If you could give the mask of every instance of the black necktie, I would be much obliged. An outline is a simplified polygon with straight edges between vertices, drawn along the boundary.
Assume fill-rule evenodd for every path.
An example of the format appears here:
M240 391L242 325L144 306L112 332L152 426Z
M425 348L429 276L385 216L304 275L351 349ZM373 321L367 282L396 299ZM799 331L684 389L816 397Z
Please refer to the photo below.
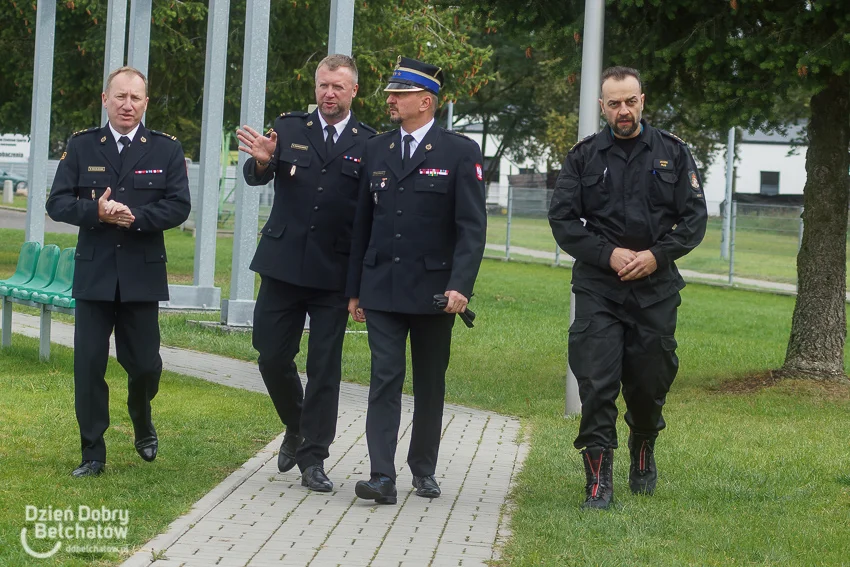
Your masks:
M131 141L130 140L127 136L121 136L118 140L119 143L123 144L123 148L119 153L121 156L123 162L123 158L126 153L126 151L130 145Z
M334 136L336 132L334 125L327 125L325 128L327 135L325 142L326 144L326 157L330 157L334 144Z
M414 139L413 135L408 134L403 137L404 142L404 146L402 163L402 167L405 168L410 159L411 155L411 143Z

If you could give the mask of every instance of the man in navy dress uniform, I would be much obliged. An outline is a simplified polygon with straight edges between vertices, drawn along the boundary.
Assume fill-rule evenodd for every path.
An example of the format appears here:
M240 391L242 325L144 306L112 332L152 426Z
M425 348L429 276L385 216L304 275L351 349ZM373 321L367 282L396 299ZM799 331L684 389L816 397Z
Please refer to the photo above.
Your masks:
M278 468L283 473L298 465L302 475L302 485L314 491L330 492L333 486L323 467L336 431L343 340L348 317L345 287L362 156L366 141L375 131L357 120L349 109L358 89L356 61L345 55L334 54L322 59L315 74L317 110L311 113L295 112L281 114L268 137L247 126L237 132L241 149L251 155L243 167L247 185L263 185L274 179L275 200L250 268L262 276L254 314L253 345L259 353L259 369L286 432L278 456ZM306 368L308 379L306 390L302 386L295 363L307 314L311 317Z
M397 501L395 457L401 410L401 393L405 376L407 339L410 335L415 409L407 461L418 496L433 498L441 494L435 475L441 434L446 372L449 362L452 331L456 313L466 311L485 247L486 213L481 150L474 141L437 126L433 120L444 75L438 67L401 56L386 91L391 120L401 128L376 136L367 142L355 223L347 290L350 312L355 320L366 321L372 358L370 390L366 429L371 465L370 479L357 482L355 490L358 497L392 505ZM447 297L445 311L435 311L434 295Z
M190 212L190 195L183 149L174 136L147 129L141 122L148 100L146 76L132 67L122 67L110 73L101 99L109 119L108 125L75 133L61 158L46 207L51 219L79 226L73 289L76 304L74 350L75 408L81 436L82 464L71 473L77 478L102 474L106 460L106 448L103 436L109 424L108 387L104 377L109 354L109 338L114 329L118 363L128 372L128 408L133 426L136 450L145 461L154 461L158 451L158 437L151 418L151 402L158 390L162 367L157 302L169 299L166 270L166 254L163 231L183 224Z

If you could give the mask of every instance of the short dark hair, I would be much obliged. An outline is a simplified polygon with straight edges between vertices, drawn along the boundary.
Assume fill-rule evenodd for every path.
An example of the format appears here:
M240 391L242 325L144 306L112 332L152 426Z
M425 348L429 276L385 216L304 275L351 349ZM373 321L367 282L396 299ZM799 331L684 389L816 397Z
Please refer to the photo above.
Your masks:
M320 61L316 69L314 79L317 80L318 76L318 70L324 66L328 68L329 71L334 71L340 67L344 67L350 69L352 73L354 84L358 84L358 72L355 60L351 57L344 54L330 54Z
M628 76L632 76L638 81L640 92L643 92L642 83L639 71L633 68L621 66L614 66L608 68L603 71L601 76L600 87L609 79L613 79L619 81L625 80Z

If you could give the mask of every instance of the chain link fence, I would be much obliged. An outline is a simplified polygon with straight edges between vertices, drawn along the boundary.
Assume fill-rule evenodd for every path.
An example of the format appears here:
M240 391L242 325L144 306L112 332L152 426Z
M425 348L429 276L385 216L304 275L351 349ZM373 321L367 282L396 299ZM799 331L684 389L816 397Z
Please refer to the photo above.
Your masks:
M725 207L720 203L720 216L709 216L705 239L696 249L675 263L691 278L745 284L751 279L795 286L797 278L796 259L803 236L802 206L742 203L735 201L730 209L730 230L727 246L723 232L723 217ZM539 187L512 186L488 191L488 227L486 257L499 259L537 262L552 265L571 265L574 260L558 248L552 236L547 217L552 190Z

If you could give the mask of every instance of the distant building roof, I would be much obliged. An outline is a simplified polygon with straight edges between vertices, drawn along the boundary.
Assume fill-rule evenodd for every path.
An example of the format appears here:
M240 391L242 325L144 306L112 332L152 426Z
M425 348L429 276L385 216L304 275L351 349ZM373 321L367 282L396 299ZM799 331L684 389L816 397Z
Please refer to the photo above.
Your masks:
M776 144L789 145L793 143L805 143L806 139L805 137L807 122L802 121L786 127L786 134L784 135L777 131L767 132L760 130L752 133L747 131L743 132L741 138L742 142L769 144Z

